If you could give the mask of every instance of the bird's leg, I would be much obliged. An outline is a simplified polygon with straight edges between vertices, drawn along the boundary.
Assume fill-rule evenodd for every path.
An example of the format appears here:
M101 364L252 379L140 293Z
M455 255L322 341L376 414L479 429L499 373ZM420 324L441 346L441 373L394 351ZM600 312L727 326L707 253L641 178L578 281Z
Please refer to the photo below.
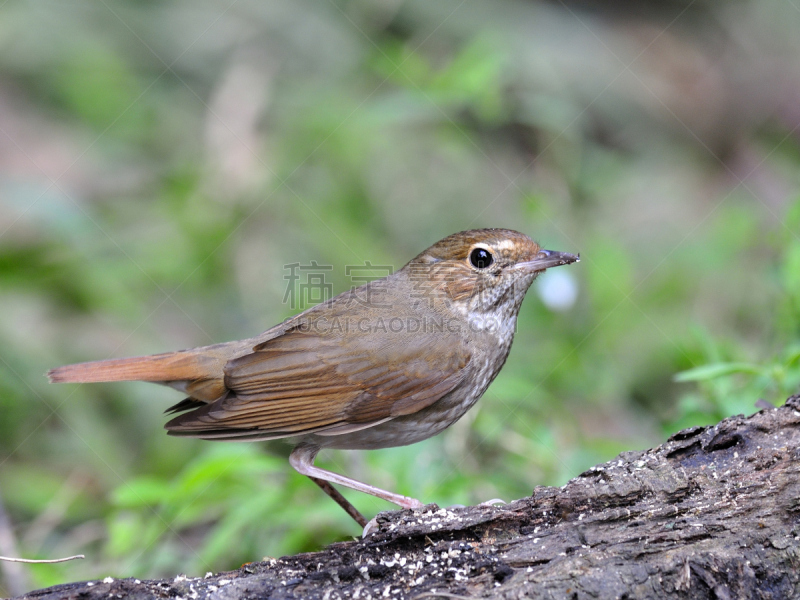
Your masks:
M325 480L309 476L310 479L315 483L328 495L342 507L348 515L352 517L362 528L366 526L367 522L365 518L339 491L334 488L332 484Z
M311 444L299 444L292 452L289 458L290 465L298 472L307 476L318 485L352 517L363 527L366 523L364 517L330 484L335 483L369 494L396 504L404 508L414 509L423 507L422 503L415 499L396 494L314 466L313 462L321 447Z

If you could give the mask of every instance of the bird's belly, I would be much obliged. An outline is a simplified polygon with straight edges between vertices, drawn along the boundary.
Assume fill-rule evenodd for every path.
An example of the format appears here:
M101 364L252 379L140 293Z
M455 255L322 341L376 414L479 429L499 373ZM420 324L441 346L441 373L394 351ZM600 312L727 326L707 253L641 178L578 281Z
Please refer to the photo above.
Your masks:
M463 416L477 400L462 394L461 402L456 402L449 406L438 406L439 402L444 402L446 397L433 405L414 414L398 417L384 423L358 431L341 435L327 436L313 435L313 442L323 447L346 449L376 449L413 444L436 435Z

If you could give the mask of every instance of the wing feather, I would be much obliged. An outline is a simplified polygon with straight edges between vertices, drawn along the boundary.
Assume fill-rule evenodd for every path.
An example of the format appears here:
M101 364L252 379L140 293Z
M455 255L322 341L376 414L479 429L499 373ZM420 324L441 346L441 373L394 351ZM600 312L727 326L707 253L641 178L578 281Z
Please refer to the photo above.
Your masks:
M258 345L250 352L228 362L225 367L225 386L229 391L228 395L214 402L178 416L165 425L171 434L220 439L266 439L317 433L321 435L342 435L424 409L457 387L463 381L470 354L458 336L446 333L366 332L361 335L332 335L289 329L285 333Z

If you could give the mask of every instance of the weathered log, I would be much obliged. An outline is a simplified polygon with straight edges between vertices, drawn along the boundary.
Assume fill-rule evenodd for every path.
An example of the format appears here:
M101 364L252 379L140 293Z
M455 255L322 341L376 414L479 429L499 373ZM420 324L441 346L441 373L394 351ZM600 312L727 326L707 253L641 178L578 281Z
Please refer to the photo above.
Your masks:
M138 598L354 598L459 598L463 597L530 598L718 598L800 598L800 396L793 396L781 408L765 409L749 417L733 416L712 427L695 427L676 433L664 445L642 452L626 452L610 462L592 468L560 488L536 487L532 496L506 505L443 509L431 505L416 513L409 510L381 513L377 519L379 529L364 540L334 544L322 551L249 564L238 570L200 578L142 581L129 579L71 583L29 593L23 598L45 600L134 596Z

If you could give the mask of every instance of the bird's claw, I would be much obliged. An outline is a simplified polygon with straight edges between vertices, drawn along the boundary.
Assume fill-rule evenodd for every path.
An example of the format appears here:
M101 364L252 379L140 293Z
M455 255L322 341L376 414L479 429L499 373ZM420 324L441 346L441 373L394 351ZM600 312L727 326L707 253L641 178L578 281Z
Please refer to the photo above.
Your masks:
M492 506L502 504L507 504L504 500L497 498L493 499L491 499L480 503L480 506Z
M364 526L362 534L362 539L377 532L379 530L379 526L377 521L377 517L378 516L374 517Z

